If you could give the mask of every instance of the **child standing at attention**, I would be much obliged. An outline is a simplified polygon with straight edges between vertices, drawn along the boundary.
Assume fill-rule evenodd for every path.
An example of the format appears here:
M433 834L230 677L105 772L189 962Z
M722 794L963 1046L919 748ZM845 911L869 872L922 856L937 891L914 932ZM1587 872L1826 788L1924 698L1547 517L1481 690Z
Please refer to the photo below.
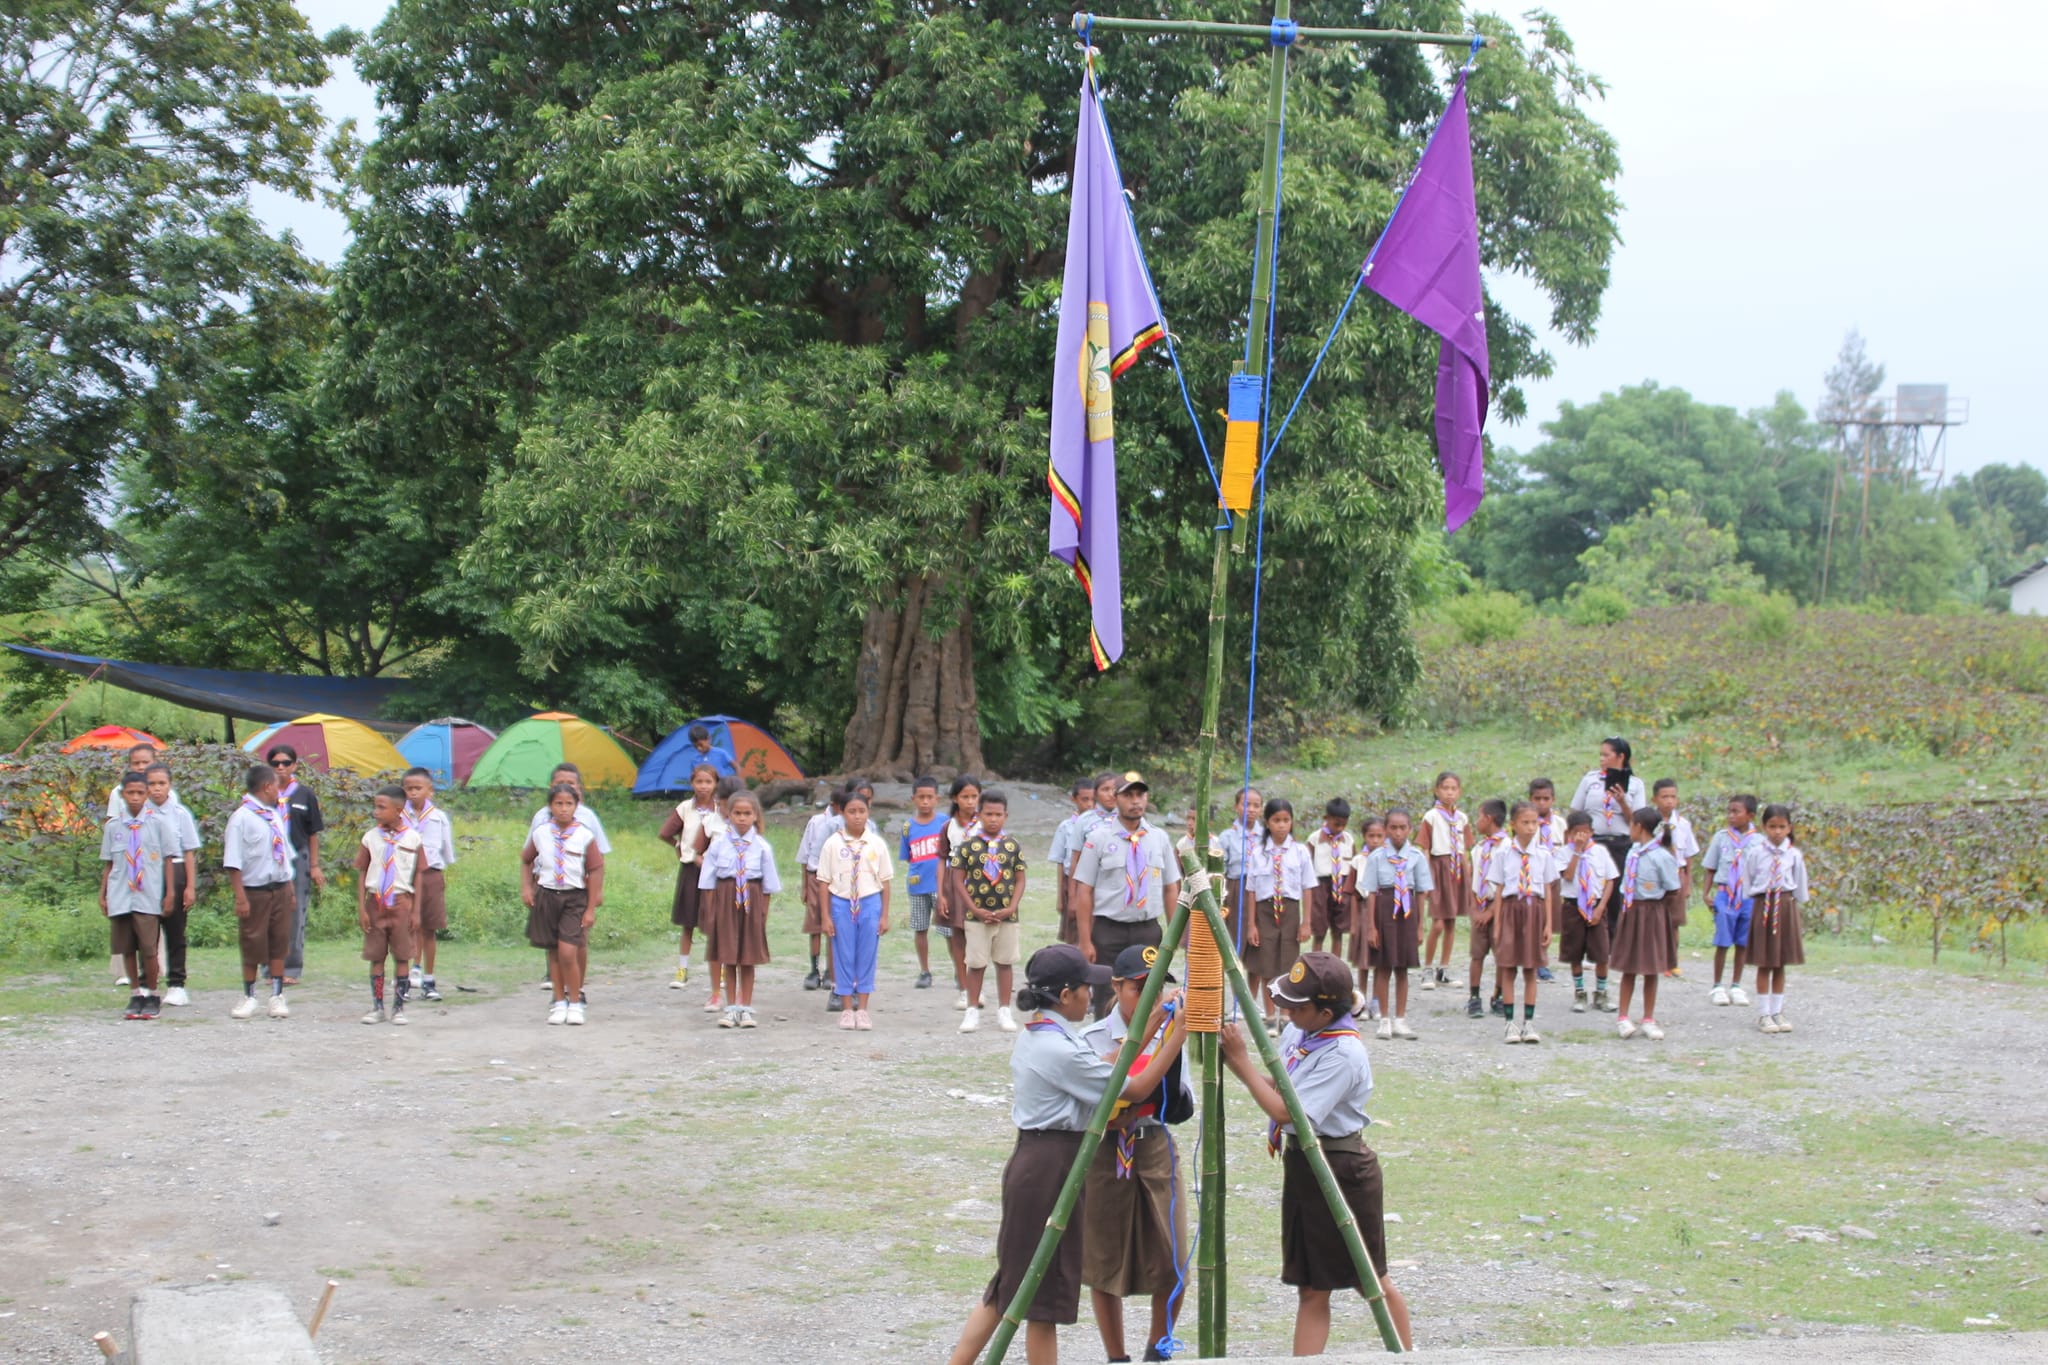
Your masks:
M1371 999L1379 1002L1378 1038L1417 1039L1406 1021L1410 970L1420 967L1419 928L1435 885L1428 858L1410 841L1411 821L1406 809L1391 809L1383 822L1369 822L1366 832L1369 845L1374 825L1382 825L1385 840L1360 858L1358 884L1364 900L1358 943L1366 945L1359 965L1371 967Z
M105 821L100 856L104 864L99 903L110 929L110 951L120 958L129 980L135 983L124 1017L131 1020L155 1019L159 1013L158 953L161 924L173 905L173 882L167 871L183 859L173 823L148 814L148 780L143 772L129 771L119 789L124 813Z
M919 967L915 988L927 989L932 986L929 951L929 938L939 886L940 850L947 819L938 814L938 785L935 777L918 777L913 786L912 813L901 836L898 856L908 869L908 896L915 951Z
M713 892L703 909L707 943L707 960L722 976L728 1002L717 1023L720 1028L754 1028L758 1025L752 1005L756 968L771 961L766 926L772 896L782 890L770 842L758 828L761 815L759 803L749 790L735 792L727 803L728 832L709 844L700 875L700 890Z
M407 792L401 787L385 787L373 799L374 825L363 835L353 861L358 877L358 919L363 938L363 959L369 964L373 1009L361 1019L366 1025L386 1022L384 961L388 955L392 962L396 996L388 1019L395 1025L407 1024L404 1009L409 987L408 965L414 956L414 939L422 929L417 889L424 866L424 840L419 826L408 820Z
M829 956L822 976L820 966L821 940L829 914L829 893L825 890L820 869L820 856L825 840L844 827L844 790L836 789L830 793L826 810L815 813L807 822L797 849L804 921L803 930L809 941L809 970L802 983L805 990L813 991L822 988L832 969Z
M1472 891L1471 916L1468 1017L1483 1018L1479 1003L1485 960L1495 947L1495 922L1486 891L1486 878L1494 854L1507 840L1508 809L1505 802L1495 797L1480 803L1474 823L1476 839L1472 850L1470 887ZM1501 982L1502 970L1496 955L1495 978L1490 1007L1492 1012L1513 1020L1512 1006L1504 999Z
M1316 877L1309 917L1314 950L1321 951L1327 934L1332 955L1343 958L1343 939L1351 930L1351 887L1350 864L1355 854L1355 840L1347 829L1351 811L1348 801L1339 796L1327 802L1321 827L1309 837L1308 844Z
M683 989L687 984L694 938L700 923L701 902L697 884L699 872L698 839L706 819L717 814L716 788L720 776L713 765L700 762L691 770L691 796L674 807L662 824L658 837L678 851L679 868L672 900L671 923L679 932L679 954L676 972L669 984L671 989Z
M279 804L279 783L276 769L267 765L250 768L245 783L245 797L229 818L224 834L223 863L232 890L242 962L245 997L230 1011L233 1018L246 1021L256 1013L255 983L259 969L267 966L272 985L269 1013L272 1018L290 1017L285 995L285 968L293 934L295 852L291 842L290 816Z
M1485 877L1496 966L1505 979L1500 990L1509 1011L1506 1043L1541 1043L1533 1021L1538 987L1537 970L1547 965L1550 942L1555 931L1558 865L1538 837L1538 818L1533 804L1521 801L1511 812L1513 837L1493 852ZM1517 975L1521 983L1522 1019L1512 1017Z
M1664 835L1658 833L1663 820L1656 808L1645 806L1631 814L1632 846L1623 865L1620 912L1611 937L1612 967L1621 977L1618 1034L1625 1040L1639 1031L1629 1018L1634 984L1640 980L1643 993L1641 1034L1655 1042L1665 1037L1654 1017L1659 978L1671 966L1671 939L1664 899L1679 892L1681 871Z
M170 890L161 926L166 958L162 1004L167 1007L182 1007L190 1004L186 987L188 914L195 903L201 838L196 820L176 796L169 767L157 762L144 771L149 797L144 813L166 822L182 857L167 868Z
M825 932L832 942L833 981L843 989L840 1029L866 1031L872 1028L869 1006L874 989L880 937L889 931L889 899L894 870L884 840L868 823L870 802L856 790L845 793L840 804L845 826L826 837L818 856L818 877L830 903Z
M727 804L744 786L738 777L727 775L719 778L713 792L714 810L703 816L696 843L698 857L693 875L700 880L705 856L711 845L729 834L730 826L726 818ZM710 968L710 990L703 1009L705 1013L718 1014L724 1010L725 1003L721 994L721 973L713 963L709 951L710 927L706 916L708 907L700 885L698 904L698 924L706 945L705 962Z
M956 1009L964 1011L970 1008L965 965L965 928L968 917L966 892L952 863L953 855L973 836L982 787L974 777L962 773L949 784L949 817L943 833L938 879L939 893L936 910L939 934L946 940L953 967L957 992Z
M965 1033L977 1031L983 1002L982 989L987 968L993 963L997 971L998 1025L1005 1032L1016 1032L1018 1027L1011 1008L1013 968L1019 954L1019 911L1026 881L1026 866L1021 845L1003 831L1007 814L1007 795L993 788L979 796L976 825L965 842L953 851L950 862L965 896L967 917L963 935L969 1005L958 1031Z
M1574 988L1573 1012L1585 1012L1588 1003L1582 966L1591 957L1595 968L1595 993L1591 1004L1597 1012L1611 1012L1608 982L1610 946L1607 918L1612 889L1619 873L1606 849L1594 840L1592 818L1587 812L1575 811L1567 818L1567 842L1560 891L1560 959L1571 971Z
M1371 989L1368 935L1372 928L1372 909L1369 891L1361 880L1365 863L1370 856L1387 842L1385 821L1379 816L1369 816L1359 830L1359 847L1349 868L1354 913L1351 960L1358 969L1360 990L1367 992L1366 1019L1377 1021L1381 1016L1380 998Z
M1056 826L1047 860L1053 865L1058 916L1058 942L1071 944L1078 943L1078 928L1071 896L1069 868L1077 860L1081 844L1076 832L1083 818L1094 809L1093 785L1089 779L1077 779L1069 792L1074 812Z
M550 1025L584 1025L586 1017L581 988L587 971L587 937L601 903L605 857L596 834L578 816L581 799L578 787L563 781L550 788L547 823L531 831L521 854L522 899L528 910L528 942L546 952L551 985Z
M1791 808L1776 803L1762 809L1763 841L1752 841L1744 851L1742 861L1742 891L1754 904L1749 957L1756 974L1760 1032L1790 1033L1793 1026L1783 1019L1786 966L1804 964L1802 908L1810 895L1804 854L1795 844Z
M1659 812L1661 819L1660 834L1667 831L1671 835L1669 845L1680 866L1681 895L1666 905L1671 914L1672 966L1667 975L1679 978L1680 932L1687 921L1687 906L1692 896L1692 861L1700 855L1700 847L1689 820L1678 812L1678 785L1674 778L1657 779L1652 788L1652 803Z
M1454 773L1442 772L1434 785L1435 803L1423 818L1421 842L1430 861L1437 892L1430 898L1431 923L1423 955L1425 973L1422 986L1426 991L1450 983L1447 972L1455 942L1457 919L1471 914L1473 898L1467 859L1475 840L1467 818L1458 808L1463 786Z
M1331 954L1307 953L1273 993L1290 1021L1279 1042L1290 1080L1358 1230L1404 1351L1413 1348L1408 1306L1387 1275L1381 1170L1375 1153L1362 1140L1373 1083L1366 1052L1355 1025L1349 969ZM1221 1057L1269 1119L1269 1151L1284 1153L1281 1215L1282 1281L1297 1288L1298 1304L1292 1346L1294 1356L1321 1355L1329 1341L1332 1293L1363 1288L1347 1245L1305 1155L1285 1101L1259 1064L1250 1058L1240 1030L1227 1024L1219 1036Z
M445 871L456 859L450 818L433 803L434 785L429 771L416 767L405 772L401 784L404 802L402 813L404 827L420 834L423 863L416 881L417 956L413 958L410 985L426 1001L442 1001L435 982L437 935L448 928Z
M1729 798L1726 812L1727 826L1713 835L1703 859L1714 925L1713 1004L1745 1006L1750 1002L1741 984L1752 927L1753 902L1742 893L1742 856L1750 841L1762 837L1752 828L1759 803L1754 795L1739 794ZM1734 956L1732 987L1723 985L1724 970L1731 948Z
M1556 794L1552 779L1538 777L1529 783L1528 798L1538 817L1537 836L1540 843L1561 861L1565 854L1565 846L1568 840L1567 817L1555 809Z
M1269 986L1292 968L1300 955L1300 945L1309 941L1309 927L1301 915L1300 899L1314 886L1313 863L1306 846L1292 839L1293 815L1291 803L1281 797L1267 801L1261 814L1265 835L1247 857L1246 876L1254 907L1247 926L1244 965L1253 995L1260 1000L1272 1027L1277 1027Z

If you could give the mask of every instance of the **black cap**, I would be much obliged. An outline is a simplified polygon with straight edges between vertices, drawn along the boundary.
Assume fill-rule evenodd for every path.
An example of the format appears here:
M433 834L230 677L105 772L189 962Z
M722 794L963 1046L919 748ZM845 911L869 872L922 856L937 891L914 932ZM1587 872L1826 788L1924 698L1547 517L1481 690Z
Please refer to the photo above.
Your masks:
M1283 979L1272 982L1270 988L1273 999L1292 1005L1313 1005L1342 1012L1349 1007L1353 997L1354 985L1351 969L1342 959L1331 953L1311 951L1303 954Z
M1148 976L1160 953L1156 947L1144 945L1131 945L1123 949L1117 956L1111 969L1111 980L1122 980L1142 979ZM1169 970L1165 977L1166 982L1178 982Z
M1093 986L1106 985L1112 979L1108 966L1089 963L1078 947L1065 944L1054 944L1038 950L1026 965L1026 978L1033 987L1049 990L1062 990L1085 984Z

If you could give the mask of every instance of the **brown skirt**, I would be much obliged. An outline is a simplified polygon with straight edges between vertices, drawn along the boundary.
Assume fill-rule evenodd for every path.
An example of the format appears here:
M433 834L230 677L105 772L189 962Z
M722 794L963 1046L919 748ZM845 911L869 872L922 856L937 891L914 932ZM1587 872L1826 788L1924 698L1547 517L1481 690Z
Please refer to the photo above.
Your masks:
M760 966L770 961L766 924L771 898L757 888L750 892L748 909L743 916L737 904L733 878L721 878L715 889L702 895L700 902L700 919L705 935L705 961L715 966Z
M1447 920L1470 916L1472 898L1469 880L1469 859L1462 854L1429 856L1430 868L1435 889L1430 895L1429 917L1434 920Z
M702 894L697 886L701 868L696 862L680 864L671 908L671 925L686 931L695 932L699 926Z
M1393 971L1418 969L1421 965L1420 950L1420 917L1411 903L1410 912L1404 916L1395 915L1395 893L1390 887L1376 892L1370 898L1370 911L1378 936L1377 944L1368 953L1362 949L1357 953L1358 964Z
M1610 936L1610 970L1616 974L1650 976L1661 975L1676 964L1671 952L1669 917L1662 898L1637 901L1629 905L1622 905L1618 900L1609 903L1612 922Z
M932 925L955 931L964 931L967 919L965 887L956 887L951 871L942 863L937 872L938 888L934 904Z
M1260 942L1254 946L1247 935L1243 958L1245 973L1270 981L1280 979L1300 957L1300 901L1267 899L1256 902L1253 923L1257 926Z
M1360 1289L1357 1269L1304 1153L1290 1140L1283 1151L1283 1186L1281 1218L1283 1284L1329 1291ZM1376 1155L1359 1137L1324 1140L1324 1155L1356 1223L1370 1261L1380 1276L1386 1276L1382 1175Z
M1084 1185L1087 1215L1083 1229L1082 1282L1089 1287L1120 1297L1132 1295L1158 1296L1171 1293L1177 1280L1177 1261L1187 1245L1187 1203L1165 1129L1156 1125L1143 1129L1132 1143L1133 1158L1130 1178L1120 1178L1117 1133L1108 1133L1097 1150Z
M984 1291L983 1302L1006 1309L1020 1288L1085 1134L1066 1130L1018 1130L1017 1142L1002 1175L1002 1213L997 1242L997 1268ZM1025 1320L1070 1325L1077 1321L1081 1284L1086 1196L1086 1185L1025 1315Z
M1547 937L1547 906L1543 896L1524 897L1517 895L1502 897L1496 913L1493 928L1493 950L1496 966L1504 970L1541 968L1548 966Z
M1753 968L1768 969L1804 964L1802 911L1799 902L1788 892L1758 894L1754 899L1747 963Z

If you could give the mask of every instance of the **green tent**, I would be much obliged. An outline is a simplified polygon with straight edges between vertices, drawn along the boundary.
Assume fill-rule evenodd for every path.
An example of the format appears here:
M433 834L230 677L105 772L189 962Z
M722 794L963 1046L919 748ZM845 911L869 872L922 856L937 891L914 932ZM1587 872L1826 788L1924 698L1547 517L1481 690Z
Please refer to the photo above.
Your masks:
M570 714L551 712L538 714L506 728L477 761L467 784L472 787L513 787L546 788L552 769L565 761L578 767L585 790L604 787L631 787L638 768L619 744L604 730Z

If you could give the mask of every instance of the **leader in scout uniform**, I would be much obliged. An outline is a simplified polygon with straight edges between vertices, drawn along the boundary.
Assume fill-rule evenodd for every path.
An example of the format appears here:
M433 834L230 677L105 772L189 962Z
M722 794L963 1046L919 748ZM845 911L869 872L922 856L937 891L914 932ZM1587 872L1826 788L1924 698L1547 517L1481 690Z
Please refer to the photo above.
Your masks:
M1176 911L1181 870L1168 835L1145 820L1150 789L1137 772L1126 772L1116 785L1117 818L1089 826L1074 872L1072 891L1081 952L1090 963L1113 962L1120 951L1131 946L1157 946L1161 941L1164 918ZM1091 1006L1098 1019L1107 1013L1112 991L1106 983L1096 988Z
M1194 1095L1180 1060L1173 1061L1153 1098L1119 1109L1095 1155L1084 1188L1082 1282L1091 1289L1094 1315L1109 1360L1127 1360L1122 1300L1135 1295L1151 1296L1150 1328L1142 1360L1165 1360L1159 1344L1171 1337L1173 1297L1188 1246L1187 1207L1174 1147L1165 1124L1183 1122L1194 1114ZM1110 973L1115 1003L1102 1019L1081 1031L1081 1038L1094 1053L1114 1059L1124 1045L1134 1011L1159 951L1155 947L1131 946L1119 953ZM1131 1069L1135 1075L1149 1068L1167 1033L1181 1031L1177 1014L1143 1045Z

